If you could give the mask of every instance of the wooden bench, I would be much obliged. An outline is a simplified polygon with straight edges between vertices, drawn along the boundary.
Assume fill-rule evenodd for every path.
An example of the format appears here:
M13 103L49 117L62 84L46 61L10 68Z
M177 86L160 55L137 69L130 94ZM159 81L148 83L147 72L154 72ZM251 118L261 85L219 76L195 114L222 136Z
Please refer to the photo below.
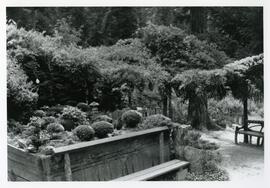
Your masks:
M248 126L245 130L244 127L245 126L240 127L236 127L235 132L235 143L238 144L238 134L248 135L249 137L249 143L252 144L252 136L258 137L257 138L257 145L263 145L264 139L264 135L263 130L264 126L264 122L260 120L248 120ZM253 130L254 127L260 127L260 130Z
M185 161L177 160L179 159L175 159L168 162L163 163L159 165L157 165L153 167L130 174L113 180L114 181L143 181L150 180L152 179L168 173L171 172L176 171L176 180L181 180L181 170L189 166L189 162Z

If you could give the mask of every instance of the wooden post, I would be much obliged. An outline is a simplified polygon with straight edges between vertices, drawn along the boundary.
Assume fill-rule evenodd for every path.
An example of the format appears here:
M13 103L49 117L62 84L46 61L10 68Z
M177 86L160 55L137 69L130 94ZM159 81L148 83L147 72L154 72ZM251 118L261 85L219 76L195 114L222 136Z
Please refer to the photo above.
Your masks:
M243 121L244 130L247 131L248 127L248 100L246 96L243 100L243 119L242 123ZM248 135L244 134L244 143L248 143Z
M161 163L165 162L164 155L164 134L162 131L159 136L159 140L160 150L160 163Z
M168 108L169 112L169 115L168 113L169 117L170 118L173 120L173 114L172 101L172 95L171 97L172 94L170 90L170 93L168 97L168 104L169 102L168 106L169 110Z
M163 115L166 116L167 116L167 104L168 106L167 100L167 96L164 96L163 99Z
M66 181L72 181L72 173L71 169L70 160L69 153L65 153L64 156L64 165L65 175Z
M50 160L51 158L48 156L42 156L41 158L41 162L43 169L44 175L43 179L46 181L51 181L52 179L51 180L51 175Z

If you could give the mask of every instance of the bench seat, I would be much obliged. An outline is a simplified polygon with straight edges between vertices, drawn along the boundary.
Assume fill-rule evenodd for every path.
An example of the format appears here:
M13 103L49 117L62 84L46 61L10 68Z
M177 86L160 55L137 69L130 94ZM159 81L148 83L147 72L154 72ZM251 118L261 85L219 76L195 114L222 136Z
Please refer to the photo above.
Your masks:
M179 170L179 169L187 167L189 164L189 162L175 159L168 162L163 163L150 168L133 173L113 180L111 181L141 181L150 180L154 178L165 174L169 172Z
M238 134L244 134L258 137L263 137L263 133L255 131L250 131L240 130L239 129Z
M238 144L237 137L238 139L238 134L241 134L249 136L249 141L251 145L252 143L252 138L253 136L257 137L257 145L263 145L264 139L264 135L263 131L264 125L263 121L259 121L249 120L248 123L248 127L246 128L247 130L244 129L244 126L240 127L236 127L235 130L235 143ZM250 129L254 127L261 127L259 131ZM253 123L260 123L258 124L252 125L250 124L255 124Z

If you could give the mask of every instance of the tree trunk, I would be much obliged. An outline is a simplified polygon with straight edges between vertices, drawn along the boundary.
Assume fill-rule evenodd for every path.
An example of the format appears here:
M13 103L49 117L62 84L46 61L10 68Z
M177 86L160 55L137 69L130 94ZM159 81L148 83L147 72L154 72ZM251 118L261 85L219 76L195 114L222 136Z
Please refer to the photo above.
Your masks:
M206 96L194 96L189 99L188 116L188 117L191 122L191 126L196 129L200 130L207 129L212 129L217 128L214 124L210 119L208 111L207 98Z
M247 130L248 128L248 121L247 123L248 119L248 100L249 99L245 98L243 100L243 119L242 123L243 121L244 130ZM244 135L244 143L248 143L248 135Z
M164 96L163 99L163 115L166 116L167 116L167 96Z
M132 92L128 92L128 104L129 108L132 108Z
M172 98L171 94L172 95L170 91L170 94L168 96L168 102L169 102L168 106L169 110L169 115L168 113L169 117L169 118L173 119L173 113L172 104L172 100L171 96Z
M190 7L191 24L191 32L194 34L204 33L206 29L207 24L207 16L206 12L205 7L192 7L191 9Z

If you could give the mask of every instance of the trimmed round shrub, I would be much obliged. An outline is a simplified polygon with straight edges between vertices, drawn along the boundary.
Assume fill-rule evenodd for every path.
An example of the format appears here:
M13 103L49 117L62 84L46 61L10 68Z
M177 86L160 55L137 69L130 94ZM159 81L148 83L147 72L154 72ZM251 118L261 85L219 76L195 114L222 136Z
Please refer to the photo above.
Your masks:
M94 122L105 121L111 123L113 122L113 119L110 117L106 115L99 115L101 116L97 116L94 120Z
M93 139L95 132L93 128L88 125L80 125L74 129L74 134L82 141L91 141L89 140Z
M135 127L141 122L142 118L142 117L141 113L137 112L139 111L133 110L129 110L123 113L121 119L122 117L122 121L123 123L126 127L133 128Z
M143 121L142 125L144 128L148 128L164 126L171 126L172 124L172 123L171 119L161 114L157 114L149 116Z
M78 108L84 112L86 112L90 109L89 108L88 104L82 102L77 104L77 108Z
M64 131L65 130L63 126L64 125L62 125L58 123L50 123L47 127L47 131L50 133L59 133Z
M110 123L105 121L99 121L101 122L96 122L92 124L92 126L95 132L95 135L99 138L104 138L108 136L108 134L113 132L114 128L113 124Z
M34 110L34 114L33 112L34 116L41 117L45 117L46 115L46 113L42 110L36 110L35 112Z
M63 111L62 115L60 116L61 120L61 122L65 128L65 130L67 130L69 131L73 129L79 125L81 125L85 123L86 121L86 113L81 111L81 110L76 107L68 106L64 108Z

